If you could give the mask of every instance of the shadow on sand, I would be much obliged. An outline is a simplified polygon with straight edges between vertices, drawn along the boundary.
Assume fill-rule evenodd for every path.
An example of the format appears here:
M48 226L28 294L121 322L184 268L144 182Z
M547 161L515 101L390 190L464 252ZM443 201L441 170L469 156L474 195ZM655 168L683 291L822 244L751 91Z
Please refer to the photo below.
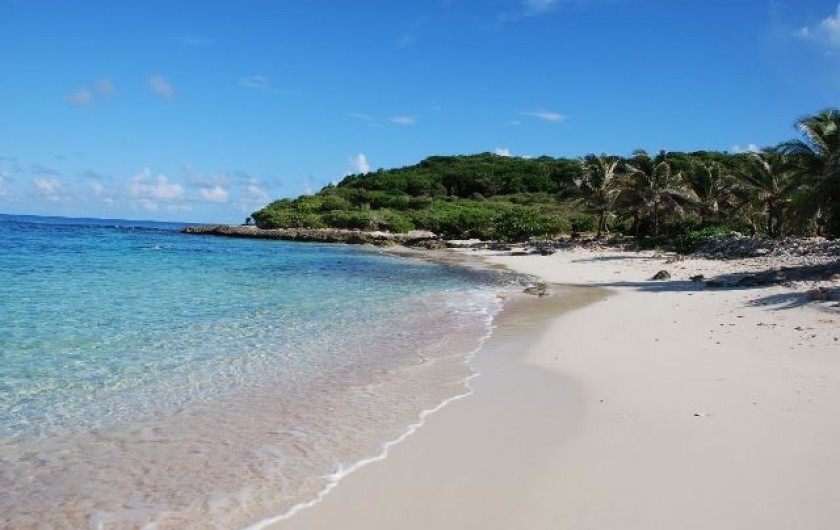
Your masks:
M793 286L793 282L823 281L835 280L840 271L840 260L831 263L819 265L805 265L792 267L772 268L756 272L729 273L697 281L675 280L652 280L632 282L604 282L593 284L598 287L629 288L651 293L672 292L683 292L688 293L706 291L751 291L765 287L776 285ZM835 302L830 308L840 308L840 284L839 286L821 289L825 297L815 299L804 286L791 292L766 295L751 301L749 305L760 306L774 306L774 310L790 309L803 306L815 301L820 302ZM598 260L603 258L594 258L586 261Z

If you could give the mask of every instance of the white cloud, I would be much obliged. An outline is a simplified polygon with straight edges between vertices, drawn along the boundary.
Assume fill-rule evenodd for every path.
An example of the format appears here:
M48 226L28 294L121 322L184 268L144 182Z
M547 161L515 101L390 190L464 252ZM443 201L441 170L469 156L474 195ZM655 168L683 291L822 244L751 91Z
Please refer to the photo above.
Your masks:
M65 100L68 104L79 107L88 107L92 105L94 100L94 96L90 89L83 87L72 92L66 96Z
M518 7L498 14L496 18L496 24L488 26L488 29L498 29L499 26L508 23L518 22L526 19L539 17L545 15L550 12L556 7L558 0L520 0Z
M370 126L378 128L382 128L383 124L377 120L375 116L365 113L357 112L350 112L345 115Z
M837 10L831 15L822 20L820 23L813 26L808 26L800 28L798 32L799 36L806 39L816 41L833 48L840 48L840 4L838 4Z
M171 201L183 198L184 194L184 188L178 184L169 183L168 178L163 174L159 174L154 181L151 178L151 170L145 167L141 172L134 176L128 184L129 192L134 196L154 199Z
M364 153L360 153L351 158L350 163L350 167L357 173L366 173L370 172L370 166L367 158Z
M750 153L757 153L762 152L761 148L758 145L750 143L745 147L736 144L731 147L730 151L735 154Z
M115 86L109 77L103 77L93 85L93 88L86 86L81 87L67 95L65 98L65 102L71 105L79 107L89 107L95 104L101 98L109 98L114 96L116 92Z
M374 121L373 116L363 113L355 112L347 113L347 116L362 121L366 122L370 122Z
M147 87L153 92L165 100L171 100L175 98L175 92L170 82L166 78L159 74L154 74L147 79Z
M116 93L116 89L114 84L111 79L107 77L103 77L96 83L95 90L97 94L101 97L107 98L112 97Z
M57 179L35 178L33 181L36 191L44 197L50 200L57 200L59 197L59 193L61 190L62 185Z
M539 16L544 14L551 10L556 4L558 0L523 0L522 5L524 16Z
M229 197L229 193L223 186L218 185L208 188L200 188L199 191L200 195L205 201L217 203L226 203Z
M493 150L495 155L506 157L510 157L512 156L510 151L509 148L505 147L498 147Z
M6 189L6 184L9 179L8 174L0 170L0 198L9 195L7 187Z
M568 117L562 114L551 111L540 109L542 110L530 111L524 111L519 113L520 115L525 116L537 118L545 121L556 122L561 122L566 120Z
M245 194L245 198L254 201L266 201L270 199L267 189L257 183L253 181L247 185Z
M90 191L91 195L96 197L101 196L105 192L105 188L102 184L96 181L90 183Z
M236 203L237 207L244 213L249 213L258 207L264 206L269 201L270 197L267 189L255 178L251 178Z
M147 199L138 199L135 204L138 208L146 211L150 211L154 212L159 210L159 207L157 203L151 200Z
M403 126L411 126L416 124L417 120L415 117L406 115L399 115L399 116L392 117L390 121L395 124Z
M299 91L279 88L272 85L269 78L263 75L258 74L245 77L239 80L240 86L251 89L264 91L276 94L291 95L299 95Z
M375 127L383 127L383 122L380 122L376 116L370 114L359 112L347 112L346 116ZM417 116L409 115L395 115L386 121L392 124L402 126L412 126L417 124L418 120Z
M198 187L211 188L215 186L220 186L224 187L229 185L232 177L226 172L220 172L210 177L206 177L197 172L192 165L188 164L182 167L189 181L190 185Z
M167 210L170 212L187 212L192 211L192 207L190 204L182 203L171 203L167 205Z
M270 87L270 84L268 78L262 75L253 75L240 79L239 84L244 87L248 88L259 89L266 89Z

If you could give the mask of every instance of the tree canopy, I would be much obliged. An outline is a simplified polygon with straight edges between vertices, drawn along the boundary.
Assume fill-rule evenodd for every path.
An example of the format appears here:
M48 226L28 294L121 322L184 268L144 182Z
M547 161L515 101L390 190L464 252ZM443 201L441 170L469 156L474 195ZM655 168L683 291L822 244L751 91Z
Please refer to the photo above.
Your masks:
M612 230L644 238L676 237L693 231L736 230L775 237L816 234L840 236L840 111L831 109L795 122L802 136L756 153L729 153L716 151L635 153L630 157L592 154L579 159L547 157L527 158L488 154L428 157L415 165L348 176L314 194L275 201L253 214L254 223L263 228L328 227L399 231L426 228L446 238L473 238L515 240L530 237L547 237L575 231L605 233Z

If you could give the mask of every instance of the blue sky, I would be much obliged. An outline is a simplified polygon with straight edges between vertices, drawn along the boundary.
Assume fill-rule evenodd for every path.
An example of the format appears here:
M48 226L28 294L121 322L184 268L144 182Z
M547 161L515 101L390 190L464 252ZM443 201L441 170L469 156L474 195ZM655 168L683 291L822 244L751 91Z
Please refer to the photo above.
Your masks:
M837 105L840 92L840 7L837 0L383 0L167 1L145 0L0 0L0 212L9 213L236 223L272 199L315 191L349 173L413 164L429 155L492 152L517 156L579 156L589 153L629 154L634 150L744 150L793 138L795 118Z

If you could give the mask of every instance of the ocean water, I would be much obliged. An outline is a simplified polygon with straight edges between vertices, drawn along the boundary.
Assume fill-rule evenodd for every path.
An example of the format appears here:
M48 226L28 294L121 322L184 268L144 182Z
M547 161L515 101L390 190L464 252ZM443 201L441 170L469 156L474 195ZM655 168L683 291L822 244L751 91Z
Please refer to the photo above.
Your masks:
M182 235L176 224L0 215L0 528L245 528L288 513L316 500L350 469L381 456L388 444L410 432L427 412L469 391L466 382L473 374L466 360L487 336L500 303L496 294L501 280L489 272L460 269L396 257L369 248L204 237Z

